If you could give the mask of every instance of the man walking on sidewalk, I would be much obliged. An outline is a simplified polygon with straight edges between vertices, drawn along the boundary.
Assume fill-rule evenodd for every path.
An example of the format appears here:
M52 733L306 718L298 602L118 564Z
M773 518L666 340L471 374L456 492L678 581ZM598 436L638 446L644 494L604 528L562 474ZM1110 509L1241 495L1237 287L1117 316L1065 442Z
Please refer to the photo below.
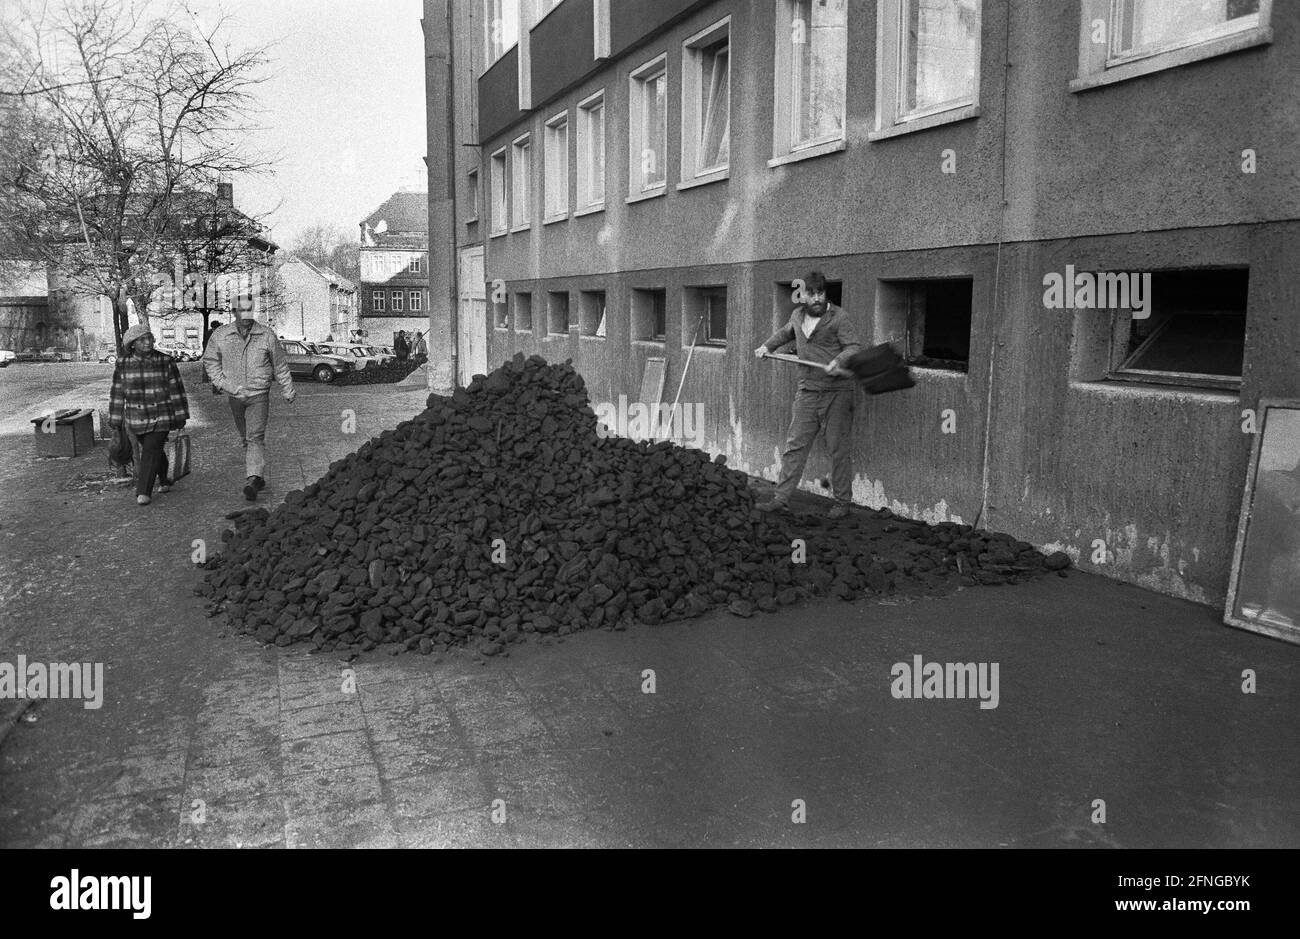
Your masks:
M799 358L824 364L820 370L810 366L799 366L802 373L795 395L786 445L782 454L780 478L771 501L756 506L761 511L785 510L801 479L810 449L818 433L823 432L831 456L834 503L828 517L835 519L846 517L852 498L853 469L851 452L855 386L851 373L839 366L861 347L856 332L847 312L827 300L825 277L815 270L806 277L803 289L805 302L795 308L789 321L753 352L758 359L794 341Z
M255 501L259 491L265 487L265 436L269 415L270 387L273 379L278 382L285 400L292 405L296 396L286 357L273 331L253 319L251 310L241 313L242 318L214 330L203 358L203 365L215 388L228 393L233 418L245 452L247 480L243 490L246 500Z

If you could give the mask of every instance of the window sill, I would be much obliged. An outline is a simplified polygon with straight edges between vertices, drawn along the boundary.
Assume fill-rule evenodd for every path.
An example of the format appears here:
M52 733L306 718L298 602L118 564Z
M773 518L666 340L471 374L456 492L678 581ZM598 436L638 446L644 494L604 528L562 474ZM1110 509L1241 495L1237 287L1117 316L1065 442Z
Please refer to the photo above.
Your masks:
M666 183L658 187L637 194L628 196L625 200L626 204L631 204L661 197L665 195L667 191Z
M907 367L912 374L942 380L960 380L964 382L968 376L969 371L952 368L946 368L929 365L907 363Z
M533 224L530 222L521 224L514 226L510 229L510 233L517 233L531 230Z
M606 336L598 336L591 334L582 334L579 339L586 340L591 340L603 342L607 341L608 337Z
M517 328L513 331L518 335L532 335L533 331L531 327L523 327L521 328Z
M571 215L567 213L551 216L543 219L543 224L544 226L558 223L568 221Z
M508 326L495 326L493 331L505 333L511 332Z
M1109 377L1098 380L1069 382L1071 390L1119 395L1139 395L1200 400L1209 403L1225 403L1238 401L1240 397L1239 389L1233 390L1203 386L1194 384L1165 384Z
M574 218L589 215L604 212L606 207L603 202L599 204L586 207L576 210L573 214Z
M937 113L931 114L900 123L868 133L868 140L873 141L883 140L975 118L981 116L981 108L977 103L957 107Z
M467 226L473 225L479 223L479 217L471 217L463 220L463 224Z
M722 181L728 180L730 177L729 167L723 169L710 172L706 174L683 181L676 186L677 190L681 191Z
M489 238L498 238L506 236L508 234L508 230L504 229L496 230L489 233Z
M666 339L651 339L644 338L632 340L632 344L641 346L662 348L666 346Z
M703 353L726 353L728 346L724 343L714 343L698 342L695 347L696 351ZM683 349L690 349L689 344L684 344Z
M767 167L773 168L791 163L844 151L847 146L847 140L840 139L803 148L771 159L767 161Z
M1069 82L1068 89L1071 93L1082 92L1226 54L1271 43L1273 39L1271 27L1262 26L1231 35L1160 53L1144 58L1113 66L1100 72L1081 76Z

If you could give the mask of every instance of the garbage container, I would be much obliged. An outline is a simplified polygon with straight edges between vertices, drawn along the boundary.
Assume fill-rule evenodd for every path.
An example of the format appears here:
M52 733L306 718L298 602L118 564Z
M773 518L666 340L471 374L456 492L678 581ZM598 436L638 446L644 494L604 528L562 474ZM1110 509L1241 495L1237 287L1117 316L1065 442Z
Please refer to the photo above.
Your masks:
M38 456L69 457L80 455L94 448L93 408L62 410L32 419L36 438L36 452Z

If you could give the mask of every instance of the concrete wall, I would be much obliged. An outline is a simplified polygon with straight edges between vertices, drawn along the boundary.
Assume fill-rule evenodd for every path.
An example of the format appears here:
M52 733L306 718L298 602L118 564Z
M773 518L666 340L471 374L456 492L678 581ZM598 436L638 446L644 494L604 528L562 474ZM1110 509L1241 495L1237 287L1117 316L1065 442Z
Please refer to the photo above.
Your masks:
M875 141L876 4L853 4L850 11L846 146L843 151L772 168L775 31L773 3L639 4L623 7L627 16L661 17L636 36L614 0L610 18L615 58L532 116L482 125L484 146L462 155L473 162L528 129L540 140L543 119L603 88L608 126L606 210L542 226L542 187L533 185L533 228L487 241L486 277L534 294L533 330L488 328L490 365L519 351L575 361L597 402L637 394L646 357L667 358L666 401L676 393L690 339L682 313L686 287L724 282L730 295L728 347L696 351L681 399L705 405L707 446L755 475L774 477L796 376L784 366L751 358L786 307L776 287L816 267L843 284L844 303L868 341L894 338L898 322L884 295L890 280L959 277L972 279L971 354L966 372L916 368L915 390L858 402L855 499L914 517L975 522L1075 554L1084 568L1214 605L1224 597L1251 437L1241 432L1241 412L1265 396L1300 396L1300 266L1300 167L1289 144L1300 136L1300 5L1274 4L1270 44L1075 93L1080 29L1078 5L984 3L978 117ZM1100 382L1090 364L1109 331L1096 314L1045 309L1042 277L1067 265L1096 271L1246 266L1250 272L1245 362L1240 392ZM727 15L732 17L731 178L680 191L681 40ZM668 193L628 204L628 74L664 51L669 54ZM547 334L545 292L604 290L610 311L607 338ZM667 292L667 338L662 344L632 340L629 309L635 287L660 287ZM810 486L829 469L819 449L804 476ZM1257 153L1258 172L1242 173L1242 150ZM534 180L541 179L541 146L534 146ZM955 433L943 432L945 411L955 417Z

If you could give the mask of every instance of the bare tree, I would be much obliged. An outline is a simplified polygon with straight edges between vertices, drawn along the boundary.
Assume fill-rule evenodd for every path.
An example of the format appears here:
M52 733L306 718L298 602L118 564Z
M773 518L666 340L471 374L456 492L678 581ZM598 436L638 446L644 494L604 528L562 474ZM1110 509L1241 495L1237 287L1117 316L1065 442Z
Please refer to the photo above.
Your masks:
M219 181L266 169L267 163L246 151L247 120L267 57L267 47L237 51L219 38L225 20L208 30L178 4L159 17L146 19L141 8L115 0L72 0L52 15L44 7L21 10L0 26L9 43L0 61L0 93L5 123L20 133L6 136L6 156L0 159L0 245L9 242L112 301L117 340L127 326L128 298L144 320L163 274L170 274L187 238L196 236L195 195L213 193Z
M359 252L360 246L355 236L349 237L345 230L333 223L317 223L301 230L294 241L291 250L293 254L319 266L328 267L354 282L359 281L360 269Z

